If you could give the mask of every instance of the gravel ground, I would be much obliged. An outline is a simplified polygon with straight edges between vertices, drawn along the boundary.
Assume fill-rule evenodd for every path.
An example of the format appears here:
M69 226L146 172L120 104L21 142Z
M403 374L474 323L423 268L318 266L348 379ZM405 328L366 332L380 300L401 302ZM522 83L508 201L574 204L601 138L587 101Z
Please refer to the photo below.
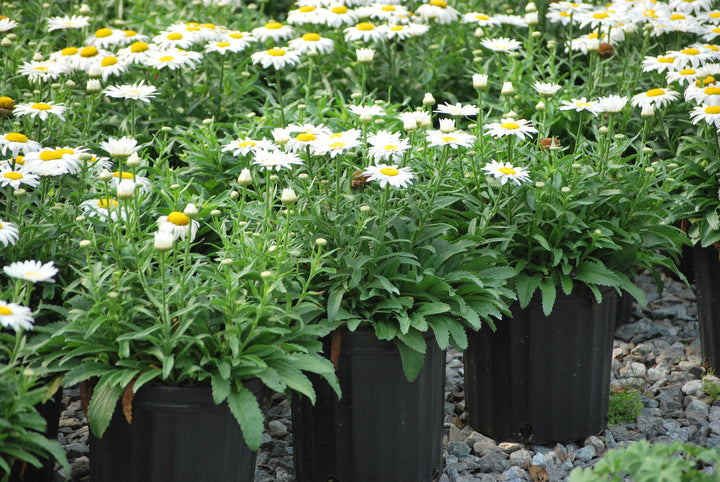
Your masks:
M720 402L707 399L702 389L701 353L694 291L682 284L667 278L663 296L658 298L653 280L648 276L640 275L636 282L647 293L649 304L644 308L635 305L629 319L618 326L615 336L611 384L615 391L625 387L639 387L644 407L635 421L619 424L577 443L550 445L529 445L493 440L464 425L463 374L463 354L452 350L447 353L444 455L445 468L440 482L499 481L564 481L574 466L592 466L608 449L645 439L651 442L669 442L677 440L707 446L720 445ZM292 446L290 406L282 394L276 394L266 414L267 428L257 459L256 482L293 481ZM72 466L71 481L87 481L89 465L87 440L88 428L80 406L78 389L66 389L63 398L65 410L61 416L59 440L65 447ZM65 480L65 473L58 467L57 480Z

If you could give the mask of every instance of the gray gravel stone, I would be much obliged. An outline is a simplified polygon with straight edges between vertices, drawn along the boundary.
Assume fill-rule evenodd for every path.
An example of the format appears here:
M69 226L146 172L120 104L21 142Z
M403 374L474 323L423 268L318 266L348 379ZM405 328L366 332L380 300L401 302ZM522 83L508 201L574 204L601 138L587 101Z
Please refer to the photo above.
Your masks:
M696 395L702 391L702 380L692 380L682 385L682 392L687 395Z
M470 454L471 450L470 446L463 442L454 441L450 441L447 445L447 449L449 453L457 457L462 457L462 456Z
M596 456L596 451L594 445L589 445L577 450L575 453L575 458L583 462L587 462Z

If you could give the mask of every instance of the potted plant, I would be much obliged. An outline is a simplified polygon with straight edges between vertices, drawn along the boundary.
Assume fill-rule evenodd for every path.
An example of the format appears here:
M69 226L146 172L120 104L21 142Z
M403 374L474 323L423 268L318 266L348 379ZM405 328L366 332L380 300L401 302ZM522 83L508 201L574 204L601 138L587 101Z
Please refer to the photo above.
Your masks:
M135 480L146 477L166 480L232 480L252 478L255 470L254 453L261 443L263 430L262 386L278 391L297 391L313 399L315 394L304 372L318 373L337 389L331 363L320 354L320 328L310 322L319 311L315 295L309 290L313 269L297 274L301 248L286 234L292 229L285 216L275 217L282 207L274 182L252 191L253 203L230 192L210 198L200 179L186 178L181 168L168 177L162 162L149 167L139 159L133 138L121 139L132 147L123 155L113 157L116 177L109 171L101 172L84 194L82 222L77 226L75 248L86 261L77 267L77 279L66 287L67 320L56 327L49 345L62 348L46 356L47 365L64 372L65 385L83 384L88 419L91 430L91 477L97 480ZM316 265L317 253L306 252L310 266ZM227 188L240 187L235 180L227 180Z

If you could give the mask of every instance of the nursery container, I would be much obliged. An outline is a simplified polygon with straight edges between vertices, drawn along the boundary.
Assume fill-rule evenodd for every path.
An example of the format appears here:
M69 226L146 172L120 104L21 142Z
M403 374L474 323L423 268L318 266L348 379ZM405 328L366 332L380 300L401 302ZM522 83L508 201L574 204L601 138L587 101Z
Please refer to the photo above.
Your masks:
M512 315L496 323L497 332L485 329L469 334L469 345L464 354L466 407L468 422L475 430L498 441L516 441L526 443L550 443L576 441L601 432L606 426L614 328L617 314L617 292L604 289L602 302L598 304L589 290L576 288L569 297L559 291L553 311L548 318L544 314L538 292L526 309L521 309L517 303L511 307Z
M296 477L298 482L366 482L370 481L419 482L437 480L442 472L442 447L444 408L445 351L440 349L431 334L426 335L427 351L423 368L415 381L409 383L404 374L398 349L394 343L378 340L370 330L342 331L341 346L336 371L342 391L340 400L322 378L313 380L318 399L314 407L306 397L293 396L292 413Z
M712 367L716 372L720 367L720 254L716 246L702 247L698 244L694 248L694 271L701 347L704 365Z
M135 395L132 405L132 423L128 424L120 409L116 409L110 425L101 439L90 435L90 481L95 482L157 482L161 481L184 482L211 481L216 482L245 482L254 480L256 453L251 451L245 443L240 427L226 404L215 405L209 387L184 388L176 387L156 387L144 386Z

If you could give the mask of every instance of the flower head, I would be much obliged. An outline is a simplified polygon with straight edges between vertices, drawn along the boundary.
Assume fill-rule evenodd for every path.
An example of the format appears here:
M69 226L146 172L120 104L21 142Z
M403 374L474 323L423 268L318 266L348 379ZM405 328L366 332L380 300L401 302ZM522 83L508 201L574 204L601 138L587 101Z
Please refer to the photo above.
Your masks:
M500 123L491 123L486 125L487 133L493 137L501 137L514 135L521 139L526 137L530 137L530 135L538 132L530 123L528 120L522 119L502 118Z
M3 246L14 245L17 241L19 236L19 232L17 227L14 223L0 220L0 242Z
M562 101L559 110L575 110L576 112L587 111L597 116L599 109L597 101L589 101L584 97L578 99L573 98L569 101L565 100Z
M467 105L462 105L461 103L457 103L453 105L447 102L443 105L438 105L435 112L449 115L458 116L474 116L479 112L479 108L469 104Z
M277 70L289 65L294 65L300 62L300 53L294 50L290 50L286 47L274 47L270 49L253 53L251 57L253 64L261 64L263 68L273 67Z
M138 83L110 86L105 89L105 95L108 97L125 99L138 100L147 103L157 95L157 88L151 85L145 85L143 80Z
M137 151L137 140L126 136L118 139L114 138L109 138L108 140L100 142L100 147L108 153L112 157L127 157Z
M2 150L2 154L4 155L9 151L12 157L16 157L20 152L26 153L36 151L41 149L41 146L38 142L30 140L23 134L16 132L10 132L1 136L0 137L0 146Z
M529 174L525 168L517 167L508 162L502 163L493 160L482 169L495 178L500 180L501 185L504 185L509 180L511 180L520 186L521 182L529 181Z
M502 37L494 39L484 39L480 42L482 46L493 51L498 52L507 52L519 50L522 45L522 43L516 40Z
M643 92L632 97L631 105L635 107L644 107L650 105L656 108L662 107L679 97L679 93L668 88L654 88L644 92Z
M381 130L374 134L369 135L367 140L370 145L369 154L376 162L384 160L391 160L400 158L406 150L410 149L410 142L406 139L401 137L400 133L393 133L389 131Z
M64 120L63 114L67 108L62 104L58 104L51 102L37 102L35 103L31 103L17 104L14 109L13 113L17 116L23 116L27 115L33 118L38 117L42 120L48 119L49 115L52 114Z
M380 183L380 187L383 188L387 185L398 188L403 188L412 185L414 174L411 169L406 167L398 169L397 165L378 164L378 165L368 167L365 171L364 175L368 177L366 182L378 181Z
M160 216L157 221L159 232L172 233L174 240L179 239L185 240L189 234L190 241L194 240L200 224L182 212L175 211L166 216Z
M30 281L34 283L39 282L54 282L53 277L57 274L58 270L54 266L53 262L44 263L34 260L21 261L15 262L3 267L5 274L14 278Z
M34 320L31 309L15 303L10 303L0 300L0 323L3 327L10 328L17 332L21 330L31 330L33 327Z

